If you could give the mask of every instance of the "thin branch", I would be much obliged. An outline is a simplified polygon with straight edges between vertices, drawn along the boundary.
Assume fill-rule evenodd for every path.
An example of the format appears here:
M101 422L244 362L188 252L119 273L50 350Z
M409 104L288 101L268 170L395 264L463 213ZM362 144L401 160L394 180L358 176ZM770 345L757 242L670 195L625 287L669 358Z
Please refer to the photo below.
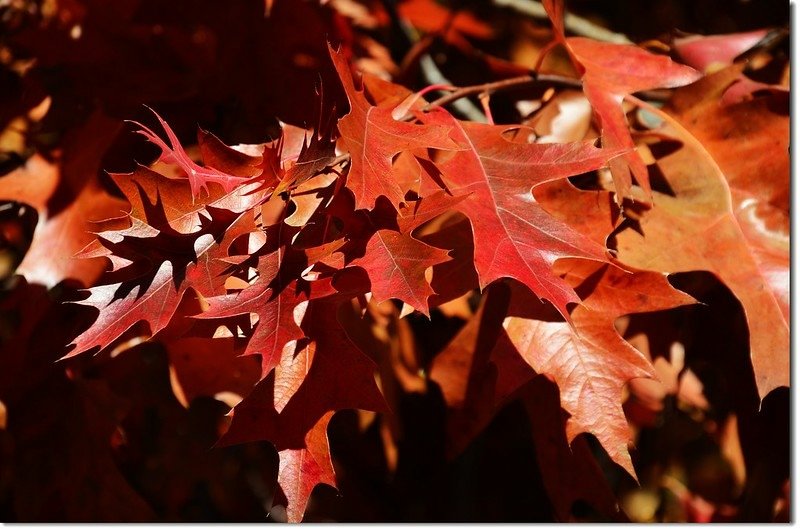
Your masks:
M452 85L453 83L448 79L444 75L438 67L430 54L426 52L418 58L421 72L427 83L431 85ZM454 103L455 109L468 119L477 122L485 122L485 117L483 112L470 100L465 99ZM406 24L400 23L400 26L405 33L408 39L412 42L417 42L420 40L417 32L413 27Z
M583 86L580 80L562 76L541 74L537 76L530 74L482 84L459 88L452 92L435 100L424 107L422 111L427 111L433 108L443 106L468 96L484 93L491 93L510 89L531 87L539 84L548 83L580 89Z
M461 99L465 96L476 92L468 93L452 99L448 102L453 102L455 109L471 121L486 123L486 119L483 111L467 99ZM452 85L452 82L447 79L438 68L430 55L426 54L420 59L420 67L427 81L431 84L448 85ZM458 89L454 94L459 92Z
M548 74L530 74L482 84L459 88L437 99L425 106L422 110L426 111L452 103L456 102L462 98L473 95L523 88L533 87L542 84L549 84L578 89L582 89L582 80L564 76ZM654 101L665 101L669 99L672 91L665 89L656 89L636 93L642 98Z
M565 13L564 18L565 29L573 34L602 41L621 44L633 44L625 35L611 31L596 24L582 17L569 13ZM495 5L512 9L520 13L534 18L547 20L549 18L543 6L539 1L533 0L494 0Z

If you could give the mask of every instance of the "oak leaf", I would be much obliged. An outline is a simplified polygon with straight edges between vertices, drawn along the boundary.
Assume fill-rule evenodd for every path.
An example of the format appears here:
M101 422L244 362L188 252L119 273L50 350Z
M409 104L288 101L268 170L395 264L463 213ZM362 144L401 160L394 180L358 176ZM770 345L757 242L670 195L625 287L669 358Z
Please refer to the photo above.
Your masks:
M665 309L693 302L692 298L672 288L663 275L649 272L629 272L587 260L570 259L560 265L559 270L582 296L582 301L572 312L572 325L564 321L548 306L531 298L530 294L517 283L510 290L498 288L490 290L485 304L451 344L436 358L431 373L432 379L439 383L449 406L458 410L448 426L451 450L462 448L486 425L497 410L538 374L551 378L559 386L561 405L569 415L566 425L567 440L571 443L580 433L587 432L595 435L614 461L635 476L627 448L631 438L622 408L623 385L635 377L654 377L654 371L648 359L621 338L614 328L614 321L621 315Z
M279 367L257 385L249 397L234 409L232 425L220 441L224 445L259 440L269 440L279 450L304 448L306 434L327 412L351 408L379 411L387 408L374 380L375 363L352 342L339 322L337 316L340 305L353 295L332 289L329 295L321 297L311 294L314 299L306 304L301 327L308 340L283 350ZM313 281L332 284L329 280Z
M672 88L689 84L700 78L701 74L690 67L674 63L669 57L656 55L636 46L602 42L582 37L566 37L563 21L563 0L545 0L543 4L553 24L556 41L563 44L580 73L585 94L593 108L601 129L603 146L612 149L622 149L628 151L621 158L610 160L609 165L613 175L618 204L629 194L633 176L638 184L649 194L650 190L649 178L645 164L637 153L622 106L624 97L635 92L658 88Z
M364 256L352 260L350 264L364 268L370 279L371 291L377 303L392 298L399 299L427 316L429 315L428 298L435 293L425 275L427 269L448 261L448 252L428 244L412 236L412 231L424 223L449 210L466 197L452 197L440 191L425 198L404 204L394 219L390 212L388 218L379 218L381 213L377 210L372 214L373 224L379 227L368 236Z
M100 259L75 259L74 255L94 239L92 232L97 230L97 222L124 214L125 202L105 192L98 179L101 159L119 129L119 123L97 111L88 120L64 139L64 146L52 162L39 155L34 155L21 167L0 179L0 199L19 201L37 210L39 219L30 247L16 271L32 282L53 286L67 278L77 279L86 286L92 285L103 272L106 263Z
M77 303L95 307L99 312L98 319L72 343L76 346L67 356L71 357L96 347L105 348L139 321L148 322L151 335L158 333L169 324L185 292L190 288L205 296L224 293L225 277L221 274L229 265L220 259L227 256L228 248L240 236L253 230L252 218L246 213L237 215L223 210L213 210L212 220L205 222L202 231L190 235L182 234L170 230L158 231L143 220L131 217L131 227L104 232L100 235L104 241L94 246L92 256L106 255L111 258L117 273L122 274L121 281L96 286L90 289L88 298ZM157 221L164 222L163 212L158 208L154 214Z
M219 184L228 194L247 178L228 174L213 167L204 167L199 165L190 158L182 146L177 136L164 119L154 111L153 112L166 133L170 144L169 146L156 134L149 128L137 122L132 122L140 128L136 131L162 150L159 160L170 164L174 164L181 168L189 181L193 197L199 197L201 190L209 193L208 184L213 183Z
M683 124L714 158L730 187L733 212L765 278L781 307L785 321L789 320L789 235L790 169L789 165L790 125L786 95L772 93L751 100L729 105L720 104L732 86L738 82L741 66L734 66L709 76L691 87L678 90L666 110Z
M265 378L280 361L283 349L290 342L299 340L304 337L294 313L296 306L308 299L301 295L299 285L301 281L300 274L307 265L304 253L285 247L282 233L290 229L278 224L267 231L268 240L260 251L253 257L240 256L248 260L257 259L256 269L258 276L254 282L239 292L225 294L207 298L210 308L197 317L204 318L229 318L236 315L247 314L257 315L258 320L250 336L244 354L248 355L257 354L261 356L261 379Z
M342 54L331 50L331 55L350 103L350 112L339 121L338 126L342 149L351 154L351 166L347 178L347 186L354 194L356 201L356 209L371 209L379 196L386 196L394 205L403 202L406 191L397 182L392 169L392 157L403 151L414 149L451 149L456 146L448 137L448 127L441 125L425 126L396 120L392 115L392 109L373 105L367 99L364 91L356 89L349 65Z
M551 377L559 387L562 407L570 414L567 424L567 438L571 441L579 434L585 432L593 434L616 463L635 476L628 449L632 439L622 408L622 394L625 384L636 377L653 378L655 373L648 359L624 340L616 331L614 323L617 318L626 314L666 309L695 302L692 298L671 287L663 275L644 272L630 273L608 265L598 267L596 263L571 259L561 266L565 277L578 289L587 288L591 291L572 312L573 327L562 321L553 321L518 289L512 289L509 313L511 317L505 323L506 333L526 362L538 373Z
M711 271L729 288L742 304L749 325L751 357L759 394L762 399L774 388L789 385L789 329L785 314L785 285L782 272L775 277L770 273L772 261L760 262L761 250L746 236L733 208L731 189L717 162L699 141L669 114L653 109L665 122L658 132L667 142L667 148L651 147L657 153L656 163L670 189L652 194L654 207L642 213L635 223L626 223L611 240L621 261L630 266L669 273L702 270ZM777 233L778 256L786 251L780 247L786 240ZM683 145L679 148L669 148L669 141L674 145L677 138Z
M294 449L285 449L278 454L280 458L278 480L282 491L287 498L287 520L291 523L301 522L310 495L316 485L322 483L335 487L336 483L327 434L327 427L333 413L327 413L319 421L306 435L304 448Z
M423 117L424 121L434 120L452 123L452 136L462 149L436 160L445 189L454 195L468 197L452 207L470 219L474 244L474 258L481 288L498 279L509 277L518 280L538 296L551 302L568 319L567 303L579 301L571 287L552 273L551 267L558 258L581 257L603 261L607 259L605 249L547 213L535 200L532 190L537 185L598 169L606 164L607 160L622 152L595 148L590 143L552 144L533 144L513 143L502 137L509 127L484 125L457 121L450 116L428 114Z

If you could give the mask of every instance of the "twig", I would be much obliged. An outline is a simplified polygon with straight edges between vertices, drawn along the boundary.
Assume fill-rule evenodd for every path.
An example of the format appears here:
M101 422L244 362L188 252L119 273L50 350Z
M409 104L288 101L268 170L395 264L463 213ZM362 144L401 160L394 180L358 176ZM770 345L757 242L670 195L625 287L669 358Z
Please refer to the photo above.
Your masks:
M422 110L426 111L452 103L455 105L460 99L471 95L496 92L513 89L531 87L541 84L550 84L573 88L582 89L582 84L581 80L565 76L548 74L530 74L482 84L459 88L437 99L425 106ZM636 92L641 98L654 101L667 101L671 95L671 91L664 89L656 89Z
M426 53L419 58L420 71L429 85L452 85L453 83L444 76L429 53ZM454 102L454 106L457 111L470 120L478 122L485 122L485 116L481 109L476 106L473 102L467 99L462 99ZM401 27L410 41L415 42L419 41L419 37L414 28L406 24L400 23Z
M565 13L564 18L564 22L566 30L576 35L587 37L602 41L621 44L633 44L624 34L617 33L597 25L585 18L569 13ZM494 0L494 4L501 7L507 7L525 15L540 19L548 19L547 14L542 4L535 0Z
M537 76L533 75L528 75L515 77L493 82L465 87L459 88L452 92L435 100L424 107L423 111L453 103L467 96L484 93L490 93L505 90L534 86L541 83L549 83L572 87L580 89L583 86L580 80L562 76L542 74Z
M486 123L484 112L468 99L463 99L464 96L480 92L484 90L479 90L470 92L448 100L447 102L452 102L455 109L471 121ZM452 85L452 83L442 74L429 54L425 54L420 61L420 67L427 81L431 84ZM452 94L457 94L460 90L458 90ZM444 96L443 99L449 96Z

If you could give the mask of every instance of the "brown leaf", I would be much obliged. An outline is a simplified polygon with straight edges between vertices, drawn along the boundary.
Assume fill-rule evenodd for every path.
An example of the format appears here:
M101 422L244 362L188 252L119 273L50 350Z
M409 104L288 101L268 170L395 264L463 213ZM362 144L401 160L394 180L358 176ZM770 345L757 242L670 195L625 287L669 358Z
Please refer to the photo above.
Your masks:
M772 287L772 277L765 275L754 249L745 235L732 207L730 189L724 175L711 155L686 129L665 113L660 114L667 121L661 132L683 142L683 147L658 156L656 164L669 186L669 193L654 192L654 207L642 213L636 227L629 225L614 236L619 259L626 264L640 268L670 273L698 270L707 270L717 275L742 303L749 326L751 354L759 394L762 398L773 389L789 383L788 370L789 331L781 300Z
M40 218L29 249L16 271L30 281L52 286L65 279L75 278L87 286L93 285L106 266L104 260L96 259L89 260L75 259L75 255L95 238L91 233L97 229L96 222L124 214L125 202L109 195L100 186L97 178L100 168L101 159L119 128L118 123L98 112L65 139L63 151L52 162L37 154L14 172L0 179L0 199L23 202L37 210Z

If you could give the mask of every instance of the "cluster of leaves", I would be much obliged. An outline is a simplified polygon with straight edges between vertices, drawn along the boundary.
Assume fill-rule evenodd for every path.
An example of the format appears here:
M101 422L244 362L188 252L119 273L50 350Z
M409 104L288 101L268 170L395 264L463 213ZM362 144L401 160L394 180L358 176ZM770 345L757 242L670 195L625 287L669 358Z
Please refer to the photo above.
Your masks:
M277 482L289 521L300 521L316 484L337 485L327 431L335 411L357 409L392 417L398 393L426 392L429 384L438 384L446 407L445 434L448 458L462 454L508 404L522 401L531 420L542 480L556 519L569 520L578 498L609 519L622 516L586 435L591 434L610 461L635 479L633 414L649 396L661 403L668 393L708 410L695 375L658 349L671 335L642 323L644 339L632 339L644 313L687 310L703 298L703 289L683 287L668 274L708 271L740 302L745 319L745 363L753 369L742 378L756 400L745 405L755 417L762 399L788 383L788 93L780 82L759 82L746 75L741 55L766 40L768 32L676 39L670 56L637 46L567 36L562 2L542 2L553 27L536 58L538 73L497 58L484 59L507 83L539 90L530 116L517 124L495 125L489 91L504 88L503 79L474 90L437 86L452 95L430 103L404 86L352 68L353 59L383 74L377 43L363 28L390 16L375 3L333 2L331 7L267 1L265 23L277 28L309 11L328 13L342 28L329 45L323 31L308 40L314 51L294 56L296 65L309 63L324 73L304 83L299 95L275 89L271 103L261 91L243 102L249 112L269 111L287 121L263 123L273 140L229 145L200 128L195 146L185 148L172 126L156 112L130 111L130 105L160 98L129 95L115 111L143 117L130 125L159 152L155 162L97 177L114 162L107 154L120 124L98 108L49 156L37 153L0 181L0 196L35 207L40 220L17 273L23 275L4 299L5 312L21 312L22 327L2 343L0 397L12 420L30 404L31 387L17 382L28 373L41 372L67 386L76 378L94 394L76 393L75 406L97 406L111 390L86 376L158 343L166 350L174 395L186 406L204 395L232 407L228 421L220 422L218 447L268 440L278 452ZM126 429L78 410L98 449L87 457L103 468L87 474L101 494L126 488L102 439ZM443 333L445 344L428 363L404 356L413 320L418 328L440 314L466 320L458 332ZM86 518L142 519L150 509L130 489L105 499L80 497L83 504L109 506L79 513ZM444 14L445 29L436 37L464 53L477 54L469 39L486 37L492 29L471 16ZM89 10L62 8L60 20L73 21L72 40L102 39L91 22L109 14L91 1ZM467 94L480 94L488 123L460 120L445 104ZM56 295L68 304L50 304L31 297L36 281L52 287L71 277L89 289ZM401 14L424 29L441 7L421 0L401 3ZM63 330L44 342L38 338L48 311L68 314ZM33 128L54 100L31 101L21 123ZM428 39L408 52L416 60L427 53ZM389 437L403 438L400 426L386 418ZM237 62L227 67L241 83L249 82ZM214 40L199 30L188 36L193 43ZM88 447L70 430L64 444ZM59 356L68 368L46 371ZM115 153L130 156L130 144Z

